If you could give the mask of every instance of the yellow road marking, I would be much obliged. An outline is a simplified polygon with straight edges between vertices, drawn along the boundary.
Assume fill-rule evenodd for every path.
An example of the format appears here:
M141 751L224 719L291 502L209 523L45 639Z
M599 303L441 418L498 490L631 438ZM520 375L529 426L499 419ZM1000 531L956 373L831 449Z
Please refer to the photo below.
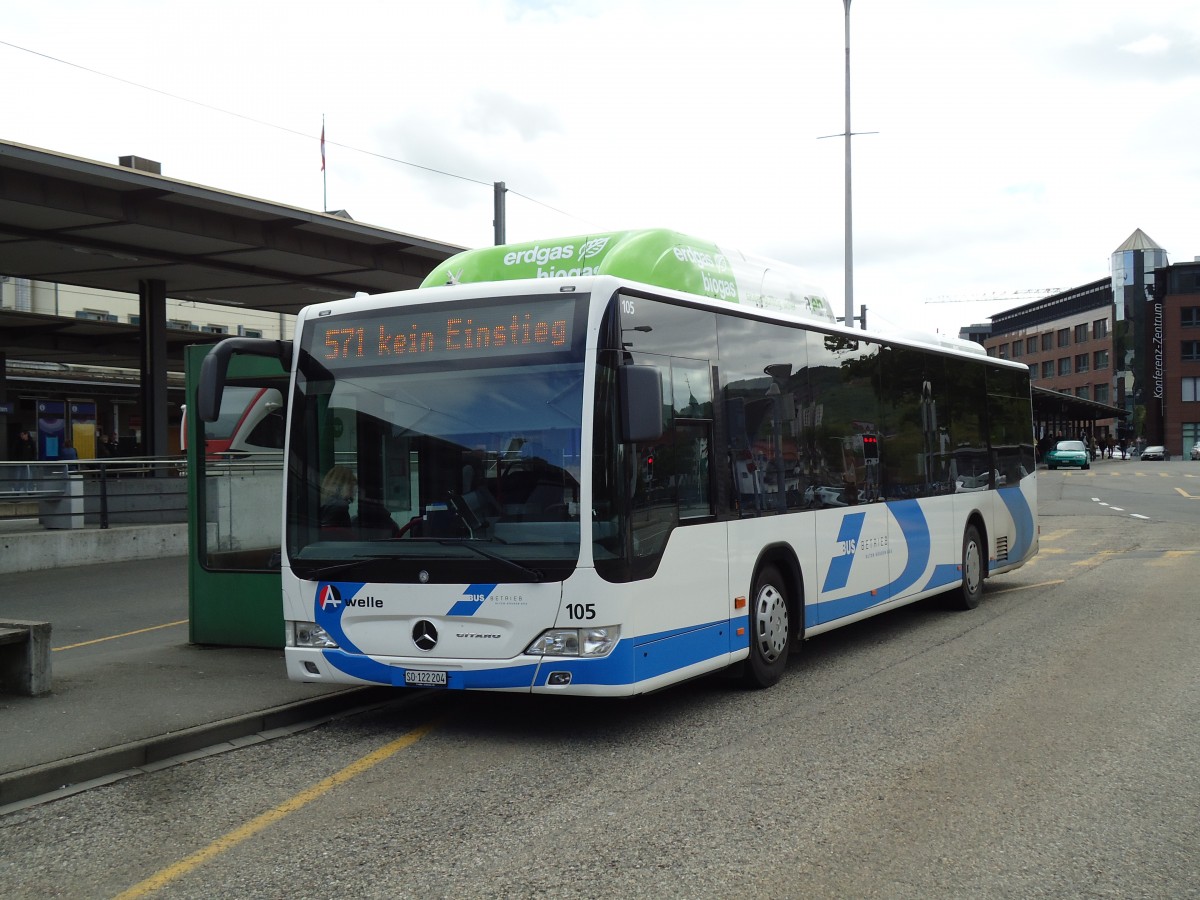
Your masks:
M1200 551L1192 550L1169 550L1163 552L1159 559L1148 561L1147 565L1159 567L1164 567L1174 565L1175 561L1189 558L1195 555Z
M158 625L114 635L99 638L58 647L51 648L53 652L72 649L148 632L170 627L186 624L189 620L186 619Z
M1200 496L1194 496L1192 495L1182 488L1177 487L1173 489L1182 496L1187 499L1200 499Z
M147 895L188 874L206 862L239 845L253 836L321 797L329 791L359 775L427 736L441 721L437 720L418 727L405 735L383 746L272 809L267 811L177 863L169 866L118 895L116 900L126 900Z
M1089 566L1104 562L1107 559L1116 555L1122 551L1108 550L1099 550L1092 557L1072 563L1073 566Z
M1077 530L1073 528L1065 528L1052 531L1041 532L1039 536L1040 541L1055 541L1071 535Z

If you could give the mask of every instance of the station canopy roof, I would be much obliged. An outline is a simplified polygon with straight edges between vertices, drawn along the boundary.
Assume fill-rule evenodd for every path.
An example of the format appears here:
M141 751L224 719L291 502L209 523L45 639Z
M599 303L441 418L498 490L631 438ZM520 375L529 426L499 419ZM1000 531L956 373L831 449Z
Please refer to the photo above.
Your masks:
M1094 421L1112 418L1122 419L1131 417L1130 411L1103 403L1074 396L1034 385L1032 389L1032 399L1035 421L1060 421L1064 420L1083 421Z
M152 171L83 159L0 140L0 275L137 294L141 281L163 281L167 297L277 313L295 313L308 304L361 292L376 293L417 287L436 265L464 248L353 221L346 216L301 209L164 177ZM0 311L0 350L10 358L138 368L140 356L138 327L42 315L7 308ZM168 330L168 357L174 364L185 345L217 338L192 332Z

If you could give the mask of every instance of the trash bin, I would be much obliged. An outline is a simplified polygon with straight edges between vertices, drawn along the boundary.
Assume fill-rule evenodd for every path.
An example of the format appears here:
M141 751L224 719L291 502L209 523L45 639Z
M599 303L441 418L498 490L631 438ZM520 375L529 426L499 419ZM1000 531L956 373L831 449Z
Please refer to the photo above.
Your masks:
M38 501L39 522L45 529L72 529L84 527L84 484L82 475L65 472L55 472L43 481L41 486L43 492L50 491L54 496L44 497Z

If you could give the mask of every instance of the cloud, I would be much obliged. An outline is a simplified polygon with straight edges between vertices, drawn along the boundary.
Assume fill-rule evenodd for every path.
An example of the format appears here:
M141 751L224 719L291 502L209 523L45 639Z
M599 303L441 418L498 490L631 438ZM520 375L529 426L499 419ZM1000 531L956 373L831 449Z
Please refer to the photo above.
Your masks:
M1123 52L1139 55L1160 55L1169 51L1171 43L1168 39L1156 33L1118 48Z
M507 94L492 90L480 90L473 93L467 106L462 115L462 122L468 130L484 135L497 136L514 132L524 141L529 142L547 134L563 133L564 129L562 120L553 107L526 102Z

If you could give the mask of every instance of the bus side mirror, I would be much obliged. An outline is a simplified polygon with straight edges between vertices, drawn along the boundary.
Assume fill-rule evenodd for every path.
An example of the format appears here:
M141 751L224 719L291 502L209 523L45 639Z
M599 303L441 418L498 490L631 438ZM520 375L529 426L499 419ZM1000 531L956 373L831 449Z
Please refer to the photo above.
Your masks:
M625 365L618 369L618 386L621 414L622 441L628 443L648 442L658 440L663 435L663 390L661 372L657 367L645 365Z
M218 418L230 358L235 354L258 356L278 359L285 371L291 371L292 347L291 342L269 339L234 337L221 340L204 359L201 366L197 391L197 415L201 421L212 422Z

